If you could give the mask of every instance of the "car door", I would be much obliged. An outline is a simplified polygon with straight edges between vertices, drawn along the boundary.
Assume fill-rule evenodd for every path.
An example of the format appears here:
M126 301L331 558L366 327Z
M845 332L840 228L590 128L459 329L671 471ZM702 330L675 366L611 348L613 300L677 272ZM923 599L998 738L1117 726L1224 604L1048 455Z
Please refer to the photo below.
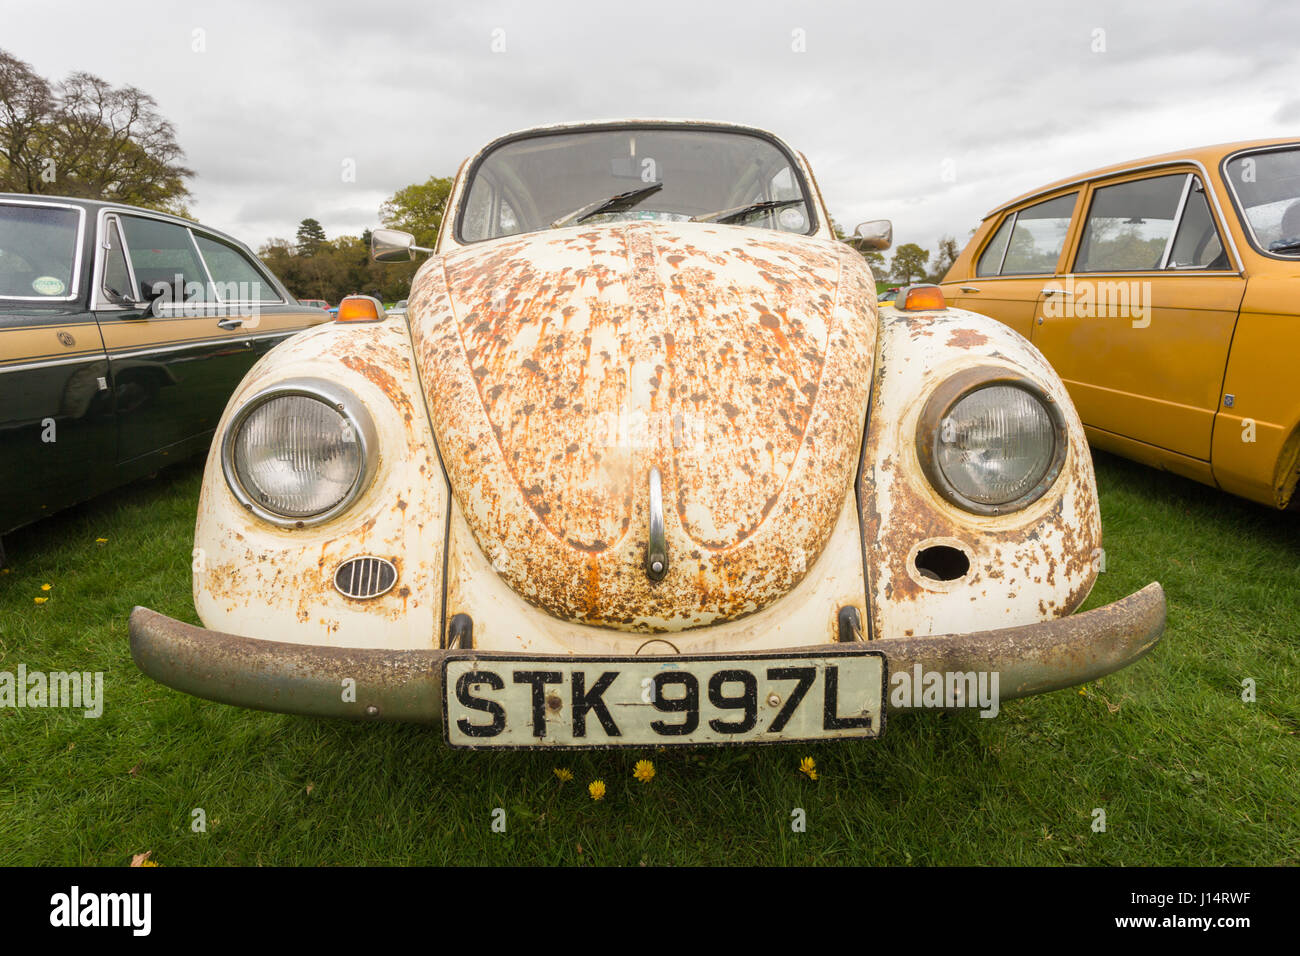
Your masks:
M322 319L321 313L292 305L283 289L250 263L251 274L231 270L225 251L244 256L234 245L171 219L116 209L104 215L103 275L119 275L118 284L129 286L131 304L123 304L114 287L102 286L97 311L108 355L118 421L118 460L123 463L155 455L161 462L205 448L233 390L257 358L278 340ZM221 281L213 279L201 250L206 244ZM161 295L153 310L141 308L139 302Z
M1223 231L1209 205L1201 176L1192 168L1167 168L1103 180L1090 185L1071 273L1063 279L1058 300L1043 305L1031 339L1063 378L1084 425L1203 461L1209 461L1212 433L1235 322L1246 285L1223 240Z
M945 283L944 292L956 305L997 319L1029 338L1048 281L1054 277L1069 237L1078 195L1076 191L1038 201L1006 213L975 259L974 276L953 284Z
M114 422L105 351L96 321L86 306L86 212L82 206L58 202L5 199L0 202L0 534L84 499L112 482Z

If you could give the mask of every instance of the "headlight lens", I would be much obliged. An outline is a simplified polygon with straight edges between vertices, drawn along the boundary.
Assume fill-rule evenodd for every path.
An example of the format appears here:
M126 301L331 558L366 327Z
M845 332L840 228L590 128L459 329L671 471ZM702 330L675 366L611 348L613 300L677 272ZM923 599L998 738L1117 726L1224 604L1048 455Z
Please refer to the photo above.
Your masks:
M234 494L265 519L291 524L330 517L360 492L367 466L367 445L372 443L369 419L355 407L356 400L323 382L319 392L283 387L253 399L233 420L222 450L226 476Z
M998 514L1023 508L1043 495L1058 475L1065 458L1065 427L1058 408L1030 382L999 375L997 380L977 385L978 376L961 376L948 387L938 388L923 413L917 445L927 476L943 496L964 509L983 514Z

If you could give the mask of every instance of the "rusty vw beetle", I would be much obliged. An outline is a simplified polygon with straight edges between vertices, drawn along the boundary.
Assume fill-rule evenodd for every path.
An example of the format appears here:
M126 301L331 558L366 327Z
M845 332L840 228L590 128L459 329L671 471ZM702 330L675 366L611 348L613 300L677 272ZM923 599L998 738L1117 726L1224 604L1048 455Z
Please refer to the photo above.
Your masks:
M1126 666L1158 641L1166 613L1160 585L1074 617L1098 573L1101 533L1093 471L1083 431L1061 381L1025 338L989 318L947 307L936 287L906 288L885 308L859 249L888 245L888 223L865 224L850 242L839 241L805 158L768 132L720 123L639 121L537 128L493 141L460 169L435 249L416 275L405 317L388 317L374 300L346 300L336 321L279 346L254 367L228 405L208 462L197 519L193 598L206 630L138 607L130 620L133 656L145 673L170 686L223 703L302 714L442 723L447 742L462 747L608 747L878 736L892 710L973 704L990 687L1002 700L1066 687ZM411 237L376 231L376 259L410 257Z

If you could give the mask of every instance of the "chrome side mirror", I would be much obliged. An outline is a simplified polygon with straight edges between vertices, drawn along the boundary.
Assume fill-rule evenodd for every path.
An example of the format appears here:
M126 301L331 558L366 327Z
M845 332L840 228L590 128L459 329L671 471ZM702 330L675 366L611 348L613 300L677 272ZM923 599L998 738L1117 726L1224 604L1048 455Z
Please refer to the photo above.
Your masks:
M414 245L414 236L407 232L391 229L374 229L371 236L371 258L379 262L404 262L412 260L415 252L433 252L430 249Z
M850 245L859 250L887 250L892 244L892 224L890 220L876 220L859 224L855 229L854 234L848 241Z

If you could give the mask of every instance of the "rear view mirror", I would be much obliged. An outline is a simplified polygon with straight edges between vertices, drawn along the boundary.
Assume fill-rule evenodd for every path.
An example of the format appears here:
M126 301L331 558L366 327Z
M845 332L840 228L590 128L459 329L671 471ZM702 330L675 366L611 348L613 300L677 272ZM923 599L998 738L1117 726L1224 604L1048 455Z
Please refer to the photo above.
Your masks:
M888 249L892 244L892 224L890 220L877 220L859 224L855 229L854 234L847 242L859 251Z
M375 229L371 235L371 257L377 262L404 262L412 260L415 252L431 252L431 249L415 246L413 235L404 231L389 229Z

